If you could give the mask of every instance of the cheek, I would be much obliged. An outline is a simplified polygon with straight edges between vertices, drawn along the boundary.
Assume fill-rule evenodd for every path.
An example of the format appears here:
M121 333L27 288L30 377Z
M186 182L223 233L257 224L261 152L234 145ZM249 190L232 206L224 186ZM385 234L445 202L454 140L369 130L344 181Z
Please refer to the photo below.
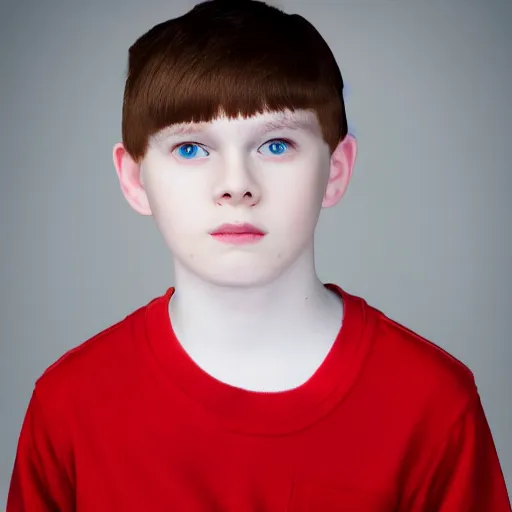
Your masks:
M194 183L194 180L186 179L173 179L171 176L164 179L163 178L152 180L149 187L147 188L148 198L153 214L157 218L166 218L168 222L177 224L190 222L199 215L198 207L205 207L205 202L198 199L204 194L200 183Z
M316 218L321 208L322 200L324 195L323 180L319 178L318 173L303 173L296 181L280 191L280 198L276 201L276 205L280 211L274 213L288 223L292 222L300 222L308 224L316 223Z
M192 200L186 194L178 193L171 187L165 187L154 188L148 196L154 220L159 230L169 246L174 250L178 249L177 245L181 246L186 245L192 242L191 237L195 233L199 232L205 226L200 224L200 220L204 215L204 211L202 211L197 202Z
M301 246L314 235L314 231L316 226L320 209L318 202L312 193L301 195L297 194L284 198L278 206L272 213L269 225L270 230L274 232L281 244L293 251L296 246Z

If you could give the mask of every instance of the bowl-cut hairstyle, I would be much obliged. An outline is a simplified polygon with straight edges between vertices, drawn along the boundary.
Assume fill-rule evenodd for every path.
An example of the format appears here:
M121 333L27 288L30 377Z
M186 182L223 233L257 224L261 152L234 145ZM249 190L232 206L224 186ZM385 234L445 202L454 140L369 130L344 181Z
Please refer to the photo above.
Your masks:
M316 113L323 137L332 152L348 132L343 92L343 79L333 54L326 42L310 22L296 14L288 14L259 0L209 0L197 5L185 14L157 25L141 36L129 49L128 68L123 101L122 124L122 140L127 151L137 162L145 156L150 136L173 124L207 122L213 120L221 114L234 118L240 115L246 118L259 113L301 109L311 110Z

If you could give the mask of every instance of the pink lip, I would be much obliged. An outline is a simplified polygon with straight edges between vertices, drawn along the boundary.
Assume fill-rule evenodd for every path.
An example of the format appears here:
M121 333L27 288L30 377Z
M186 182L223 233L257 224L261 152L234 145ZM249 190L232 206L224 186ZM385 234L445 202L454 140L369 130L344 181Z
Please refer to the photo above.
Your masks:
M243 224L224 224L218 227L210 233L217 240L225 243L234 244L243 244L254 243L262 239L267 234L260 229L250 224L245 223Z

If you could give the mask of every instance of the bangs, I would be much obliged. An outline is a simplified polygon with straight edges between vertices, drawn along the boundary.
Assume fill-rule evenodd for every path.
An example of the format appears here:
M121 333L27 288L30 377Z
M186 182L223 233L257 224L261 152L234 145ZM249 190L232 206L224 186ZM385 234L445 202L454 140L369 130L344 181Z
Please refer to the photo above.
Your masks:
M330 50L316 30L303 18L297 15L287 15L264 4L266 20L251 15L241 20L233 15L210 19L208 24L198 28L198 20L203 21L196 9L184 16L155 27L136 42L130 50L129 70L123 107L123 143L134 158L139 159L145 154L149 137L172 124L194 122L210 122L222 114L230 118L253 116L260 113L302 109L312 110L316 113L325 139L332 151L347 131L346 120L342 95L343 83L338 67ZM268 16L268 9L275 11L274 16ZM157 32L160 45L154 43Z

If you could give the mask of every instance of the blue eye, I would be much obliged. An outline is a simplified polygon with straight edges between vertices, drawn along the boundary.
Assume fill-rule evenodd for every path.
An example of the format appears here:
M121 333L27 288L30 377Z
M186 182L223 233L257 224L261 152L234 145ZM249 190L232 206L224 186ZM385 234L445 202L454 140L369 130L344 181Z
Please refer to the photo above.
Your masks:
M186 159L192 159L197 156L198 150L203 152L204 154L198 156L207 156L210 154L201 147L196 144L192 143L186 143L181 145L177 148L179 156L180 156Z
M262 145L260 149L266 146L268 146L269 153L262 153L268 156L279 156L288 151L290 143L280 139L276 139L268 142Z

